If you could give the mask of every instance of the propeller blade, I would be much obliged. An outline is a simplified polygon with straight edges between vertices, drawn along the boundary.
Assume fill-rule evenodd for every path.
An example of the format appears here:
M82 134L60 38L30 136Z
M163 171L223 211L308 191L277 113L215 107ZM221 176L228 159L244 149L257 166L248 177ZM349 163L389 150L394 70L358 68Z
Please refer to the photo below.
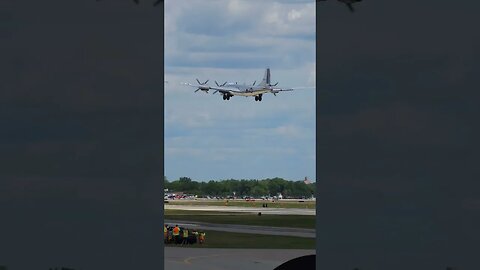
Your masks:
M253 87L255 85L256 81L256 79L253 84Z
M199 88L194 91L195 93L201 89Z
M219 91L217 89L216 92L215 90L213 94L215 94Z
M215 83L219 88L220 86L216 80Z
M277 86L278 85L278 81L277 83L272 86Z
M220 86L225 86L227 84L227 80L226 82L225 82Z
M198 79L197 77L196 81L199 82L197 83L201 85L201 83Z
M203 84L203 85L207 84L209 80L206 80Z

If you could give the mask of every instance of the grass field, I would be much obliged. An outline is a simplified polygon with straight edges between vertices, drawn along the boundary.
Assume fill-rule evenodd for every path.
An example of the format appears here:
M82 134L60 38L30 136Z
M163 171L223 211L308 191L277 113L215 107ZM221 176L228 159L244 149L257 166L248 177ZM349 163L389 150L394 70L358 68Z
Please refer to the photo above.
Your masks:
M279 236L263 235L239 233L212 231L205 231L206 235L206 241L203 245L198 244L190 245L186 247L199 248L242 248L275 249L315 249L315 239L285 236ZM166 246L175 246L173 243Z
M315 229L315 216L271 215L265 215L259 216L252 214L234 213L227 213L199 211L171 210L167 209L165 211L164 219L203 222L221 224L231 224L254 225L260 226L283 227L302 228Z
M262 207L263 203L267 203L269 208L296 208L311 209L315 209L315 201L306 201L302 202L296 201L279 201L275 202L269 201L248 201L238 200L234 201L230 200L221 200L217 201L207 200L184 200L186 201L180 200L171 200L167 203L171 205L206 206L226 206L249 207Z

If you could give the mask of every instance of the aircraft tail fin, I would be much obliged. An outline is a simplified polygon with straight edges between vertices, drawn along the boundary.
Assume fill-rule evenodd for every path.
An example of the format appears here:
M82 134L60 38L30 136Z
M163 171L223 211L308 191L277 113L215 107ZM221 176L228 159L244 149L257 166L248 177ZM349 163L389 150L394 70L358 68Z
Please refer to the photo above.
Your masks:
M270 79L271 78L270 73L270 68L267 67L265 71L264 77L263 78L260 84L258 85L265 86L269 86L271 82Z

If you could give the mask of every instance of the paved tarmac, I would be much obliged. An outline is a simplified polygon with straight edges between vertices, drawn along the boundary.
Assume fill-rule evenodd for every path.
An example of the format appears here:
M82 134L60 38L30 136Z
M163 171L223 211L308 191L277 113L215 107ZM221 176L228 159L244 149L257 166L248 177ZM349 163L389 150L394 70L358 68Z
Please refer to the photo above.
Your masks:
M315 254L315 250L262 249L224 249L169 247L165 247L165 269L168 270L254 270L266 270L273 269L285 262L301 256Z
M259 212L263 214L278 215L315 215L317 210L313 209L287 208L266 208L246 207L224 206L203 206L181 205L174 205L164 204L164 209L186 210L195 211L209 211L226 212L249 213L253 213L255 214Z
M178 225L182 227L185 227L198 230L208 230L219 231L232 232L243 233L258 234L275 235L290 236L310 238L316 238L315 229L293 228L272 227L264 226L241 225L237 224L219 224L200 222L193 221L171 220L164 220L165 223L173 226Z

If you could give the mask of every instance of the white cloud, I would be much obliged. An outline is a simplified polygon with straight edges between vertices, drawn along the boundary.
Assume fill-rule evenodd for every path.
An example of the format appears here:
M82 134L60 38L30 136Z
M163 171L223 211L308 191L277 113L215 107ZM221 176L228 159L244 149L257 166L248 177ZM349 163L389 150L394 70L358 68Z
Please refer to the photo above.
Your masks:
M241 0L231 0L229 1L228 2L228 12L229 10L230 14L239 15L245 14L249 11L251 11L251 7L248 2L249 1Z
M289 21L293 21L298 19L301 18L302 14L302 13L294 9L290 11L289 10L288 17Z
M278 127L275 129L276 133L277 133L283 136L285 136L289 138L298 138L302 136L302 133L300 128L292 125L285 125L283 126Z

